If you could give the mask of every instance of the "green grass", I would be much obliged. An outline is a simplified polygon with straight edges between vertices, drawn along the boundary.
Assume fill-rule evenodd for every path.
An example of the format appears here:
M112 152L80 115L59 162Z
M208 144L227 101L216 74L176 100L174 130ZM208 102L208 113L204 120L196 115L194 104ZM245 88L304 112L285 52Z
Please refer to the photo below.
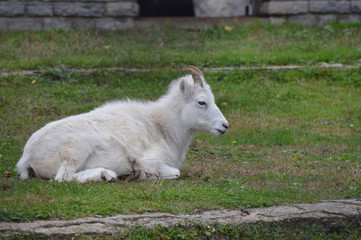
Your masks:
M258 70L221 73L204 72L207 80L213 88L218 104L231 124L229 133L219 138L201 134L194 139L178 180L132 183L123 182L95 183L83 185L43 180L20 181L13 168L22 154L22 148L31 134L48 122L67 116L88 111L106 101L128 97L142 99L156 99L165 92L171 80L181 75L178 71L158 70L145 73L132 73L101 71L91 73L63 72L59 75L49 72L40 77L10 76L0 78L0 149L0 172L9 171L13 173L10 178L0 177L0 220L21 222L39 219L67 219L98 215L105 216L147 212L194 213L211 209L233 209L259 207L304 202L316 202L326 199L357 198L361 196L361 123L361 98L359 81L361 74L361 69L329 69L308 68L300 70L274 71Z
M62 236L56 237L48 237L44 235L34 234L23 234L18 232L13 235L4 238L4 240L21 239L27 240L44 239L76 239L83 240L98 239L96 240L105 239L113 240L120 239L131 239L138 240L157 239L161 240L172 239L180 240L187 239L205 239L209 240L216 239L220 239L269 240L273 239L282 240L296 239L339 240L356 240L361 238L361 228L360 221L356 220L346 221L344 220L340 221L332 221L325 224L319 223L299 223L277 224L260 224L248 226L247 225L239 226L235 226L227 224L218 224L204 225L191 223L187 226L181 226L165 227L158 225L152 229L140 227L138 228L130 228L123 232L119 231L111 236L78 235L74 237L66 237Z
M141 228L131 229L124 234L119 234L115 239L182 239L251 239L265 240L270 239L286 240L291 239L355 239L359 239L361 236L361 227L359 222L355 221L349 222L339 222L333 223L335 227L329 227L328 225L300 223L295 225L289 224L288 226L276 224L260 224L252 226L233 226L225 224L201 225L197 225L194 227L164 227L158 226L154 229L149 229Z
M51 31L47 32L0 32L0 68L2 72L35 69L43 70L44 74L37 76L12 75L0 78L0 221L26 222L41 219L68 219L90 216L156 212L185 213L189 214L212 209L234 209L260 207L305 202L316 202L327 199L361 198L361 68L347 69L322 69L317 67L319 62L353 64L359 64L361 57L360 24L330 24L320 28L289 24L283 25L257 24L246 26L233 26L232 32L221 28L190 32L173 28L158 30L145 30L110 32ZM154 100L165 93L171 80L185 74L178 71L185 64L193 64L201 68L207 66L227 66L275 64L302 64L304 68L296 70L251 70L224 72L204 72L207 80L212 87L218 105L230 123L230 131L224 136L217 138L201 133L192 142L179 179L154 182L122 182L81 184L73 183L61 183L41 179L21 181L14 169L27 140L35 131L51 121L91 110L109 100L130 98ZM129 232L135 236L175 236L182 231L190 238L208 238L203 226L193 229L161 228L157 230L136 229ZM149 72L106 71L101 69L91 73L71 72L72 68L92 68L96 67L130 67L151 68ZM252 237L263 235L262 228L240 231L232 227L225 230L219 225L214 232L227 232L226 236L231 236L249 231ZM12 173L10 178L3 177L5 170ZM348 235L360 236L358 229ZM277 229L286 236L293 233ZM316 237L319 227L315 226L316 231L310 230ZM330 237L329 232L322 232L324 238Z
M280 65L298 64L305 65L316 65L323 62L330 63L359 64L361 57L361 24L349 24L345 25L337 23L329 24L323 27L312 27L292 24L276 25L256 23L246 26L232 26L232 30L228 31L221 27L214 29L209 28L197 32L181 30L171 26L166 29L155 30L151 29L127 30L118 32L72 31L27 32L22 31L2 32L0 36L0 71L16 71L22 69L42 69L53 68L63 65L72 68L118 67L121 66L147 68L169 67L179 69L180 65L185 63L200 66Z

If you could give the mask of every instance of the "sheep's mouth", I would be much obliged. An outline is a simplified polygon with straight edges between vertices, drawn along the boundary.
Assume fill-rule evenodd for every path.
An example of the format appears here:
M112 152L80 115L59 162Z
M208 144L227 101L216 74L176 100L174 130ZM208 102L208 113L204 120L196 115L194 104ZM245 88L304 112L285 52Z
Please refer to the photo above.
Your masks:
M222 135L226 133L226 129L225 131L219 129L215 129Z

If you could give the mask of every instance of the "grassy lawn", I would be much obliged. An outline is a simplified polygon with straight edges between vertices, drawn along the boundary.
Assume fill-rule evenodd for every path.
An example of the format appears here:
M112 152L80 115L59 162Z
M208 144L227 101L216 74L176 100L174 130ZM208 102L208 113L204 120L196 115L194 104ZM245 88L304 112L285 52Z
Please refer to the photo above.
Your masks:
M191 32L170 28L165 30L127 31L108 33L86 32L8 32L0 34L0 70L4 72L31 69L47 70L45 74L34 77L14 75L0 78L0 221L32 221L38 219L67 219L89 216L154 212L195 213L210 209L233 209L258 207L300 202L315 202L327 199L360 198L361 192L361 69L321 69L316 66L319 62L357 64L361 61L361 24L351 25L334 24L319 28L291 25L268 25L254 24L246 27L234 26L231 32L222 28ZM43 180L20 181L14 170L25 143L32 133L49 122L63 117L88 111L106 101L128 97L153 100L165 93L170 82L183 74L178 71L185 63L200 66L226 66L276 64L302 64L306 68L295 70L251 70L223 72L205 72L205 76L214 91L217 103L230 123L230 131L224 136L217 138L204 134L199 134L192 143L179 179L165 181L96 183L83 185ZM115 66L152 68L151 72L121 72L100 70L90 73L71 72L70 68L89 68ZM3 176L5 170L13 173L9 179Z
M360 24L349 25L332 24L319 28L288 24L278 25L256 23L246 26L232 26L231 28L205 29L198 32L181 30L171 27L167 29L154 30L130 30L118 32L81 32L77 31L23 32L1 32L0 37L0 71L12 71L22 69L43 69L57 67L64 65L68 67L85 68L126 66L143 68L170 67L179 69L179 65L187 63L197 66L227 66L296 64L309 65L315 65L323 62L351 64L360 63L361 56L360 35Z

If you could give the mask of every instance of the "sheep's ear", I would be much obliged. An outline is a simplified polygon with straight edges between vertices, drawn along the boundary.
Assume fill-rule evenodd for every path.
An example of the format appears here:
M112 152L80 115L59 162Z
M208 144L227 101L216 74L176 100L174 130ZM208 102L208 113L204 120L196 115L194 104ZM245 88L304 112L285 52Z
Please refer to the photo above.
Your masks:
M181 79L180 82L179 86L182 93L184 93L185 89L185 83L184 79Z
M182 78L180 81L179 86L180 89L183 94L187 94L191 92L191 89L190 91L191 86L189 84L186 79Z

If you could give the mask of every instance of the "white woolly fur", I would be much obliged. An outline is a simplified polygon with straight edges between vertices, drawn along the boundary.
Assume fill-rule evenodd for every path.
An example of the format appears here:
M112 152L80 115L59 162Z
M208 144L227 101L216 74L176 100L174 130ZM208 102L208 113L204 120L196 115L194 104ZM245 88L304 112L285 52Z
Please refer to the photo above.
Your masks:
M48 124L33 134L28 141L25 146L23 155L17 164L17 169L22 180L31 177L54 179L60 181L77 181L83 183L105 179L109 181L116 180L118 176L126 175L136 170L140 170L164 179L177 178L180 174L179 168L184 160L189 145L193 136L198 130L208 132L216 136L224 134L228 129L228 123L214 101L214 97L209 86L204 79L203 84L195 83L190 74L171 83L168 93L161 97L156 101L145 102L128 100L110 102L90 112L65 118Z

